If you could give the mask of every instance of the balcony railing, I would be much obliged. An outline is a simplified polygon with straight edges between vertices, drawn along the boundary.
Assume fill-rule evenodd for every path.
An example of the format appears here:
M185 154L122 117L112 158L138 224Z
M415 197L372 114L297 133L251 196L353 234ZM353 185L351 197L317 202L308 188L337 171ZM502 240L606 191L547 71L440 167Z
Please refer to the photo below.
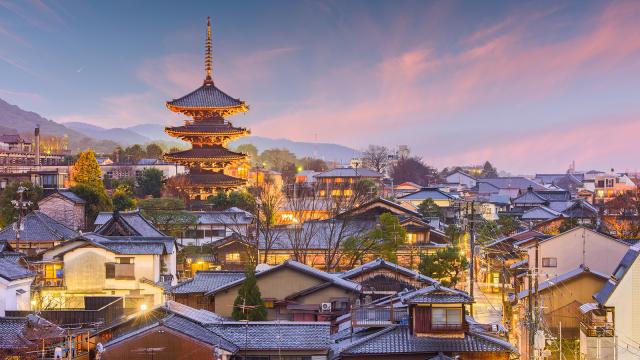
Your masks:
M438 332L453 332L462 331L466 330L466 326L462 323L458 324L438 324L432 323L431 326L431 331Z
M614 324L610 322L582 322L580 326L581 326L581 331L588 337L613 337L615 332L614 329Z
M361 326L386 326L408 320L408 315L407 308L396 308L389 306L362 306L364 307L354 308L351 313L352 319L352 324L354 327Z

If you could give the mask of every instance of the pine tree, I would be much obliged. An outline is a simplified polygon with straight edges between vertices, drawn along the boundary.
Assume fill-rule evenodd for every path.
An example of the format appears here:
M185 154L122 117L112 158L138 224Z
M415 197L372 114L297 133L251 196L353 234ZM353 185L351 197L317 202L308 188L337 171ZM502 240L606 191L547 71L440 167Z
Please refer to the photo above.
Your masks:
M95 156L95 154L91 148L86 151L80 153L78 159L73 166L72 175L72 181L77 184L87 185L96 188L100 188L104 189L104 185L101 176L101 171Z
M267 319L267 312L261 297L260 291L256 279L255 272L252 268L248 268L245 273L246 277L242 285L234 302L234 306L232 316L234 320L262 321Z

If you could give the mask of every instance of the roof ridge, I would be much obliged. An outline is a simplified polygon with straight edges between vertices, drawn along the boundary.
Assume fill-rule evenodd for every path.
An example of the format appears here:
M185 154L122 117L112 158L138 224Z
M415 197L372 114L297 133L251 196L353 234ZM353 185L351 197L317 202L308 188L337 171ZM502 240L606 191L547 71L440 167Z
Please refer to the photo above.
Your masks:
M391 325L381 330L357 340L346 346L340 350L341 353L346 351L365 342L369 341L384 334L386 334L401 327L404 325L394 324L396 325Z

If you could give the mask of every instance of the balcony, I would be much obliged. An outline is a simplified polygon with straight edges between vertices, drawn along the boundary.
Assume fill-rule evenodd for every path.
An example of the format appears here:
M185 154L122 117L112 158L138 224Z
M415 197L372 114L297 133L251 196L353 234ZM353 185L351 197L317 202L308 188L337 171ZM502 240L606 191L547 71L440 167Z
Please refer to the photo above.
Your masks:
M581 331L588 337L613 337L615 333L614 329L614 325L612 322L600 321L584 321L580 323Z
M106 269L106 279L127 280L135 280L135 268L134 264L112 263L105 263Z
M351 316L352 326L357 327L382 327L408 320L408 315L407 308L398 308L390 306L365 306L352 309Z
M468 327L466 323L452 324L440 324L432 323L431 325L431 329L429 329L433 332L457 332L464 331L468 330Z

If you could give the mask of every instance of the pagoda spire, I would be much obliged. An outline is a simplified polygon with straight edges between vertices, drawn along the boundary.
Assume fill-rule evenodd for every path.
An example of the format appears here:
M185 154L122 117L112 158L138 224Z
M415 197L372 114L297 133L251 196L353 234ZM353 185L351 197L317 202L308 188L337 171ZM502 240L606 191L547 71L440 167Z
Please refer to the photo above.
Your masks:
M206 73L205 84L213 84L212 75L212 55L211 32L211 26L210 17L207 17L207 37L205 45L205 69Z

